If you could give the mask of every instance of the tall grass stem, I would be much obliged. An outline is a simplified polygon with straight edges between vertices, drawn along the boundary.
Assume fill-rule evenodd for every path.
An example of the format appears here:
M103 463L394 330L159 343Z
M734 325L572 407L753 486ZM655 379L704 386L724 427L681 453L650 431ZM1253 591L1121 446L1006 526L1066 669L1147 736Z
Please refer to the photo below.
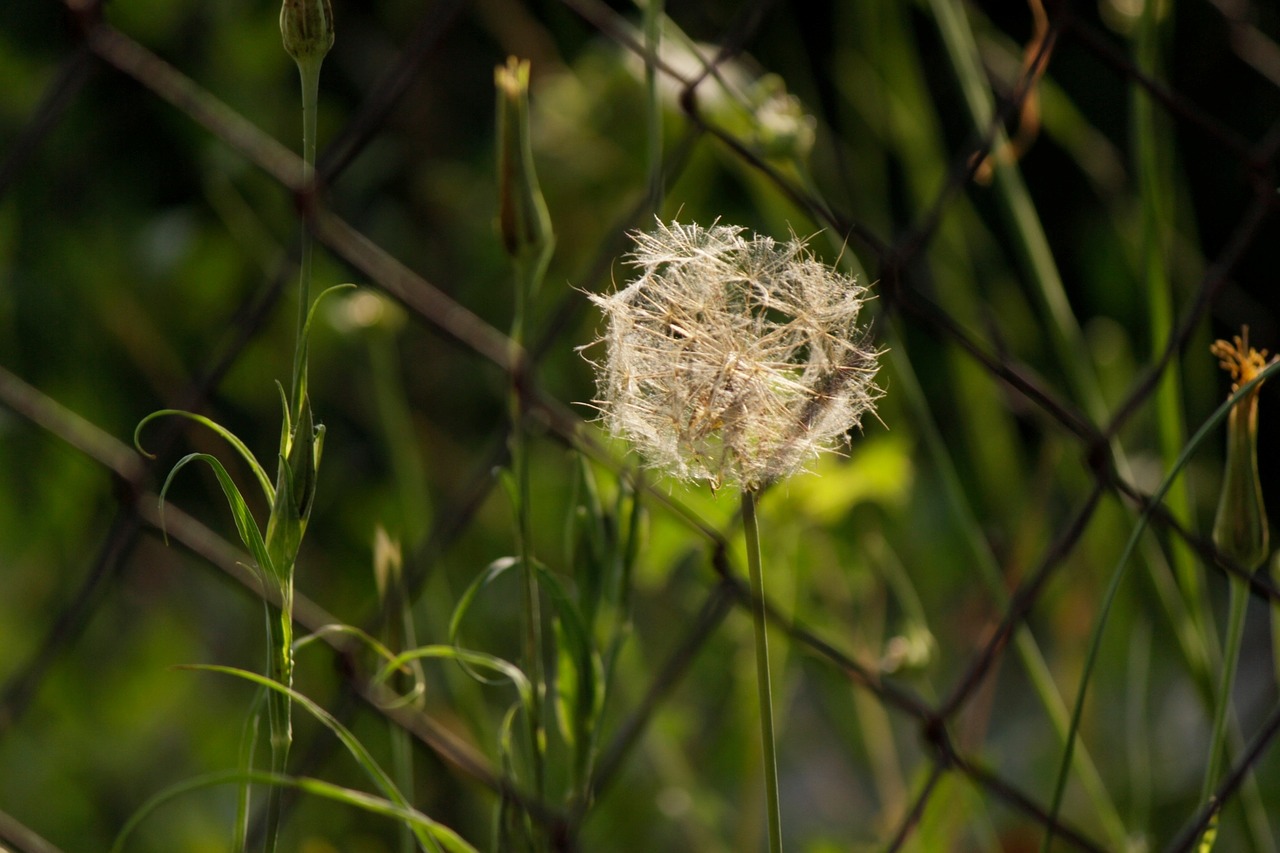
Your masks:
M1207 804L1211 800L1224 755L1227 737L1233 687L1238 667L1239 654L1242 643L1249 594L1247 581L1233 576L1230 582L1229 599L1229 613L1223 663L1214 712L1208 759L1201 792L1201 801Z
M1089 682L1096 664L1103 634L1121 582L1154 510L1164 499L1174 481L1215 426L1225 418L1230 410L1251 391L1280 368L1280 362L1274 362L1231 395L1200 427L1192 436L1138 518L1113 571L1091 634L1078 689L1072 710L1071 721L1049 811L1049 817L1056 821L1065 791L1073 754L1076 734L1079 730ZM1042 853L1048 853L1052 845L1054 822L1046 823L1046 830L1041 849Z

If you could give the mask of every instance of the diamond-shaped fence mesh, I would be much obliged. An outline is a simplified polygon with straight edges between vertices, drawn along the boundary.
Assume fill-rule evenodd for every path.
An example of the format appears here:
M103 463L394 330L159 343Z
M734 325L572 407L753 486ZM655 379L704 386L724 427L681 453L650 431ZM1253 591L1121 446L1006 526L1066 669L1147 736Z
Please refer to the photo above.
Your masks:
M650 473L597 423L590 363L600 317L588 298L628 279L629 233L662 220L741 224L780 239L799 233L817 254L870 284L883 399L847 447L761 497L784 837L790 850L1196 850L1212 826L1218 850L1276 850L1280 719L1272 614L1280 599L1269 559L1255 571L1213 545L1229 383L1208 346L1248 325L1251 343L1276 348L1276 164L1280 141L1280 12L1249 0L996 4L959 2L668 4L654 56L639 8L597 0L335 3L337 40L321 78L316 189L302 179L295 69L278 45L277 8L260 2L26 1L0 12L0 551L0 841L17 850L104 849L153 794L172 795L143 818L125 849L217 849L230 844L253 692L243 683L173 666L209 662L263 671L262 588L237 541L216 479L194 466L174 478L162 516L157 494L171 465L190 451L224 454L220 442L188 421L155 421L142 436L152 462L129 445L137 422L162 407L206 413L268 459L280 432L277 381L289 376L300 233L317 240L316 287L356 282L321 305L311 346L312 405L328 428L316 507L297 567L298 637L296 688L343 721L408 791L411 805L483 850L526 841L537 850L721 850L763 848L765 803L738 496ZM531 59L533 153L556 233L556 253L529 315L525 348L509 339L514 283L495 228L493 69L513 54ZM527 426L531 550L543 573L546 766L533 774L511 686L448 660L423 659L390 679L350 625L395 648L459 646L520 662L522 611L513 565L519 485L508 475L513 409ZM293 849L399 849L398 822L302 788L287 790L282 844ZM333 733L298 711L290 777L371 789ZM1258 430L1262 492L1272 498L1274 406L1263 388ZM1241 634L1227 610L1231 586L1249 592ZM1215 773L1211 731L1226 731ZM249 837L262 844L256 795Z

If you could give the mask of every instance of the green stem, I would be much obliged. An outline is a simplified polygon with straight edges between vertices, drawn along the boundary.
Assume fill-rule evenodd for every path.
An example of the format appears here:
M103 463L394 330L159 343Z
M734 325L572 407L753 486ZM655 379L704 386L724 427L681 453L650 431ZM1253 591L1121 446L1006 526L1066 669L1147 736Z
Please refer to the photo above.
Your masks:
M889 352L897 377L897 386L921 431L927 448L942 480L942 496L959 522L957 528L965 541L973 564L998 606L1003 609L1008 607L1010 600L998 562L988 542L981 534L982 528L923 392L897 326L890 322L886 327ZM1027 625L1023 623L1013 634L1014 648L1064 748L1070 732L1070 714L1037 641ZM1127 830L1087 749L1081 744L1073 753L1073 766L1113 846L1120 850L1127 838Z
M1237 670L1239 654L1242 643L1249 594L1247 581L1234 576L1230 579L1229 612L1225 651L1213 722L1209 755L1200 800L1205 803L1210 802L1224 755L1232 690Z
M292 648L292 581L282 591L281 611L278 624L273 627L269 605L267 615L267 629L271 647L270 674L273 680L287 688L292 688L293 657ZM287 694L271 690L266 697L269 724L271 759L271 772L284 775L292 742L291 719L291 699ZM276 850L282 810L282 787L270 786L266 811L266 829L263 848L266 853L272 853Z
M773 853L782 851L781 823L769 660L768 655L767 626L756 507L756 491L744 488L742 500L742 515L752 596L751 605L754 628L757 681L760 709L760 719L769 831L769 850Z
M307 347L304 333L310 306L309 295L312 271L313 241L308 227L304 224L302 235L296 339L290 400L295 419L305 390L306 379ZM303 129L303 189L308 196L314 192L314 169L317 147L317 106L321 59L297 62L301 82Z
M1141 203L1141 235L1140 256L1147 299L1151 353L1153 361L1162 355L1176 322L1166 246L1170 243L1173 177L1163 165L1170 160L1167 128L1161 127L1153 99L1143 87L1134 84L1132 98L1134 157ZM1199 656L1191 660L1194 675L1209 690L1211 666L1216 655L1211 615L1207 608L1197 566L1189 547L1176 538L1170 548L1172 567L1186 604L1194 644L1187 647ZM1184 441L1186 429L1182 413L1183 396L1180 367L1175 360L1163 374L1153 396L1161 456L1166 465L1172 463ZM1137 66L1154 79L1162 77L1160 54L1160 21L1153 3L1144 7L1134 41ZM1190 527L1193 506L1187 481L1180 480L1171 489L1168 502L1171 514L1181 523Z
M1105 593L1091 633L1079 686L1073 706L1070 723L1048 816L1056 822L1062 802L1075 744L1075 736L1079 729L1088 688L1112 605L1137 545L1149 522L1154 508L1162 503L1172 484L1200 445L1211 431L1244 396L1279 369L1280 361L1268 367L1242 386L1208 418L1192 436L1140 515L1123 549ZM1048 853L1052 845L1053 835L1053 823L1048 823L1042 845L1041 853Z
M532 754L532 770L535 794L540 798L544 792L544 765L545 735L542 723L542 708L545 689L542 661L542 636L539 587L534 562L530 508L530 474L525 405L519 385L521 372L526 366L523 347L526 306L540 276L538 269L527 264L516 262L517 279L511 339L516 350L517 368L513 375L510 404L512 423L509 446L517 493L516 500L518 551L521 569L523 600L525 615L525 657L533 687L529 725Z

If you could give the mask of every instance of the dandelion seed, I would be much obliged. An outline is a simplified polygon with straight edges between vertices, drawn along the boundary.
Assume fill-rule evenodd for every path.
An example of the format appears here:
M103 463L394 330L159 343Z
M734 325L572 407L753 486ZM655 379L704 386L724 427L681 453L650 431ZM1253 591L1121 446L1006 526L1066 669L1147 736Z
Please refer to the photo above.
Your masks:
M652 232L634 234L635 248L627 260L641 274L616 293L591 297L608 318L605 360L597 366L598 405L611 432L631 440L651 466L663 469L678 478L753 489L796 472L822 452L834 449L873 407L880 393L874 384L878 354L857 319L868 293L862 285L816 260L799 238L782 243L757 235L746 238L740 226L661 224Z

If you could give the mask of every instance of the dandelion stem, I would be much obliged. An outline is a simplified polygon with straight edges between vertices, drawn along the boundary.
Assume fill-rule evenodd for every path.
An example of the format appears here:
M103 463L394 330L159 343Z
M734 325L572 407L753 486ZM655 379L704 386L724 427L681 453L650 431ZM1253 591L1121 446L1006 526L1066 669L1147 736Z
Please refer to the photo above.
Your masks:
M743 489L742 506L743 525L751 587L751 605L754 627L756 665L768 819L770 853L779 853L782 849L781 822L769 661L768 656L767 629L756 504L756 493L753 488Z

